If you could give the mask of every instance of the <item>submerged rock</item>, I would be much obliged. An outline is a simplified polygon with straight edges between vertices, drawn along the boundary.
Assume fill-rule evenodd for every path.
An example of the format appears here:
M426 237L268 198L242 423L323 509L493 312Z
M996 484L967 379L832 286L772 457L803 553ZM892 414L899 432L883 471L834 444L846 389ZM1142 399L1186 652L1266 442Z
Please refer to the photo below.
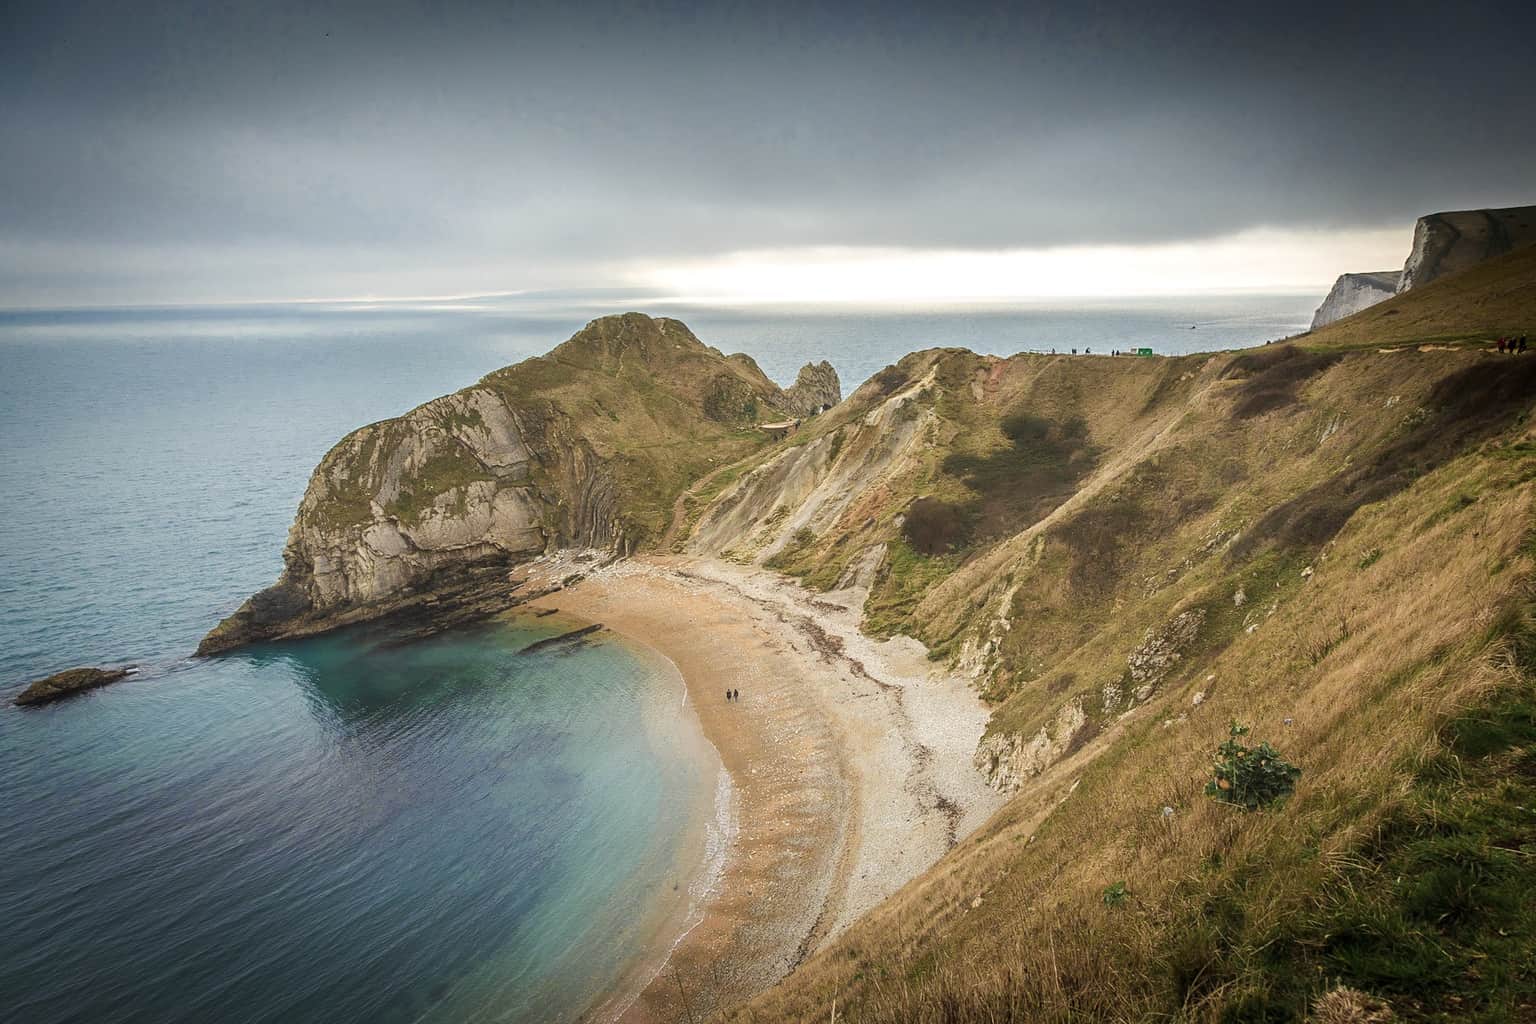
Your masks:
M121 680L134 673L134 668L105 669L90 667L80 667L63 671L32 683L15 698L14 704L23 706L43 704L65 698L87 690L102 687Z
M539 640L531 643L522 648L518 653L527 654L564 645L580 645L586 637L603 629L603 625L599 623L586 626L555 636Z

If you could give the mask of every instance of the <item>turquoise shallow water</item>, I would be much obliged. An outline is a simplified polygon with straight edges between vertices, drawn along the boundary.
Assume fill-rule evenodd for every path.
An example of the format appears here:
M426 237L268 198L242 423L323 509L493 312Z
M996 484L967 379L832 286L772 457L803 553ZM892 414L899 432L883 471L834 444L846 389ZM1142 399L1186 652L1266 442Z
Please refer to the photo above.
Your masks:
M6 714L0 732L9 749L6 823L0 827L0 1004L14 1021L500 1021L569 1019L615 979L642 942L654 901L677 881L677 845L709 784L696 761L677 755L666 720L644 723L675 703L676 691L653 696L649 668L616 645L592 646L571 654L516 655L534 633L492 625L396 649L331 637L167 672L44 711Z
M505 301L465 309L301 307L0 313L0 698L0 1019L32 1022L565 1020L614 982L665 907L677 907L699 850L693 827L717 784L706 758L678 754L692 738L665 673L620 645L598 644L567 655L517 656L533 631L501 623L394 649L358 634L263 649L209 662L186 659L202 632L279 571L282 540L311 468L344 432L471 382L487 371L546 350L603 309ZM855 315L762 310L672 309L718 348L749 351L783 383L808 359L831 358L850 388L913 347L956 343L999 354L1029 348L1154 344L1162 351L1256 343L1303 325L1314 299L1268 297L974 313ZM18 711L7 700L29 679L70 665L138 661L142 677L42 710Z

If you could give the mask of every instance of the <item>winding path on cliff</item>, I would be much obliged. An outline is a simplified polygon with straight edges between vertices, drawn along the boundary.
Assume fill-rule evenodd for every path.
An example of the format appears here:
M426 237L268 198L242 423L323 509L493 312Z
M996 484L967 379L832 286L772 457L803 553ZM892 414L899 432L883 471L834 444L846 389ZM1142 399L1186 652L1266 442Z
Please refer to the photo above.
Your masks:
M674 501L671 520L667 529L657 546L658 551L670 552L686 522L688 501L695 498L716 479L727 471L738 467L752 459L758 458L761 453L755 453L747 457L719 467L697 480L680 494Z

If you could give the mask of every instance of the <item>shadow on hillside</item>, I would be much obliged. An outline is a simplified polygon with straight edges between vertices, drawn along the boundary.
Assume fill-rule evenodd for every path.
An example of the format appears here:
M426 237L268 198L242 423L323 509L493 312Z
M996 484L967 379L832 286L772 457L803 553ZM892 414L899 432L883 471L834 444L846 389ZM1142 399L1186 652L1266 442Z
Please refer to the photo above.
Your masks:
M1361 506L1386 499L1410 486L1415 480L1464 452L1469 446L1492 436L1536 397L1536 359L1514 358L1483 362L1452 373L1435 384L1426 403L1427 416L1369 461L1351 467L1269 511L1232 548L1233 559L1245 559L1261 546L1314 547L1329 541Z

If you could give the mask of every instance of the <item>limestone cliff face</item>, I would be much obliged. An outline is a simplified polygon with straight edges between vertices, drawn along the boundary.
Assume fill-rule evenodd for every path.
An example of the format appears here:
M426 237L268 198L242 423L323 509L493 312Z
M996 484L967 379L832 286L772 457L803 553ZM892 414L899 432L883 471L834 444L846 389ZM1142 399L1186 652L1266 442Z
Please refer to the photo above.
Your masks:
M718 460L737 458L767 441L742 429L762 414L783 415L803 401L780 390L745 356L727 357L703 344L678 321L629 314L597 320L550 354L492 374L477 384L346 436L320 461L301 501L284 553L285 569L275 585L255 595L204 639L199 653L211 653L259 640L318 632L357 621L466 601L472 606L506 596L508 568L557 547L590 547L626 554L654 537L674 495Z
M1416 223L1411 253L1405 264L1397 290L1399 294L1450 273L1465 269L1492 257L1536 243L1536 206L1511 208L1446 212L1422 217Z
M1343 274L1338 278L1327 296L1314 315L1310 329L1315 330L1392 297L1396 293L1401 274L1398 270L1381 272Z

